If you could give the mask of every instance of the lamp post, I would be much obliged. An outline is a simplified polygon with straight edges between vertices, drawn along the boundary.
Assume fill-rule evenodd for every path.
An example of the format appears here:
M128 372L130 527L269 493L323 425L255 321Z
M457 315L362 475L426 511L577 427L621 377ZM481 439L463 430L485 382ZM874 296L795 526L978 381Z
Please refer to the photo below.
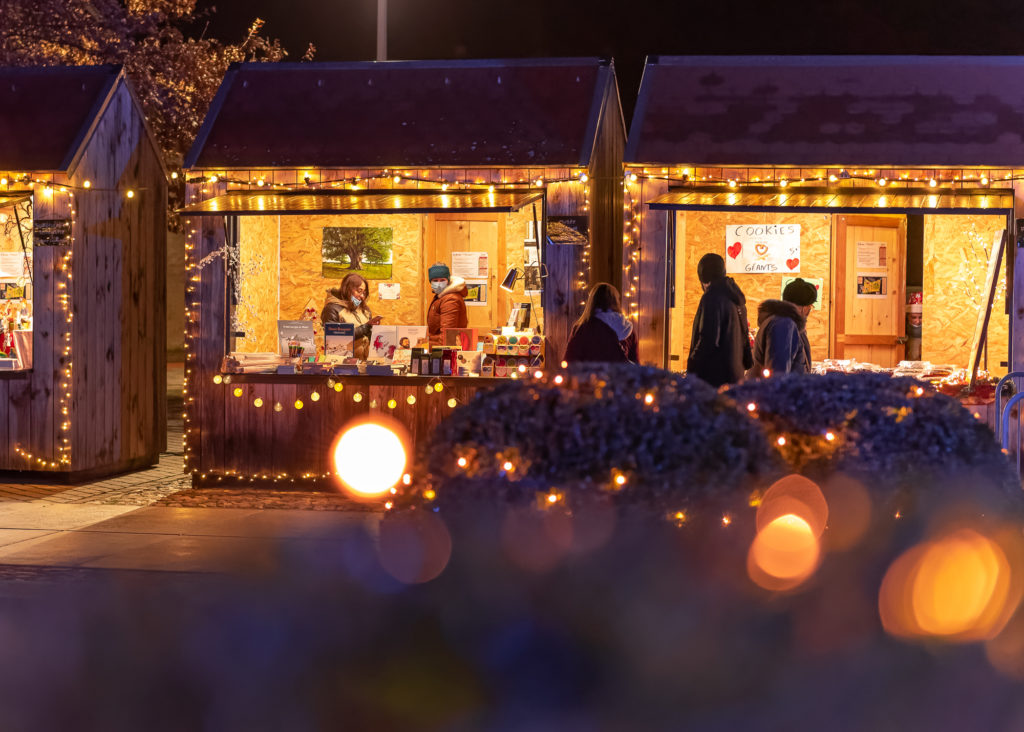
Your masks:
M382 61L386 60L387 50L387 6L388 0L377 0L377 33L376 56L376 61Z

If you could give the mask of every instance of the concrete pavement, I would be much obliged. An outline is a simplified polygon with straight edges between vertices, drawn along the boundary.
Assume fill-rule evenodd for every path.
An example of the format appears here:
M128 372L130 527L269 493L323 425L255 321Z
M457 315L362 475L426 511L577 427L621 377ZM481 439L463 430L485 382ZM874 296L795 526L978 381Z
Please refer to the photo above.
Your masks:
M198 573L230 573L269 569L280 552L330 552L349 531L375 531L381 514L335 494L290 490L272 491L237 488L192 490L190 478L182 473L182 460L180 403L173 398L180 390L180 370L171 365L168 378L171 403L169 410L168 449L154 468L95 482L74 486L36 482L0 483L0 568L77 568Z

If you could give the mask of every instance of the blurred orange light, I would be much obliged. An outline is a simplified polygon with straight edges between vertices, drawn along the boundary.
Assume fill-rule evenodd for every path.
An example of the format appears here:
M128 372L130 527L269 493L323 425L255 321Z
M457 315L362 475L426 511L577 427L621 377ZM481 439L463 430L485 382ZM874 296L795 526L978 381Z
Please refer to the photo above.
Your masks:
M792 589L811 575L817 566L820 555L819 543L810 524L802 518L794 514L786 514L775 519L759 531L752 544L748 556L748 572L752 580L766 589L775 590Z

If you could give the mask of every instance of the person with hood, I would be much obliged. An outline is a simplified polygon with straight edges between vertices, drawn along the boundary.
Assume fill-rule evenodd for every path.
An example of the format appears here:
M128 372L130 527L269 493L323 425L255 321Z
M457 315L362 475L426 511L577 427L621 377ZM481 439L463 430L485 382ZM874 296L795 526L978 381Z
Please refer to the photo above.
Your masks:
M700 259L697 269L698 278L704 290L693 323L691 340L687 363L687 371L715 387L739 382L752 364L751 350L744 294L732 278L726 276L725 260L719 255L710 253Z
M586 362L637 363L637 340L632 323L621 311L620 296L615 287L607 283L597 283L591 290L583 313L573 326L563 359L568 363Z
M749 372L749 376L767 376L777 373L808 373L811 367L811 352L806 329L806 320L818 296L815 286L800 278L796 278L784 288L782 300L767 300L761 303L758 309L758 330L753 351L753 366Z
M450 328L468 328L468 316L465 301L468 288L463 278L451 275L449 267L443 263L437 262L428 269L428 277L434 296L427 310L427 325L430 347L443 346L444 330Z
M373 316L367 305L368 287L367 281L360 274L350 273L342 281L340 287L329 289L326 302L321 314L321 323L334 322L354 324L353 356L364 361L368 358L372 326L382 322L382 316Z

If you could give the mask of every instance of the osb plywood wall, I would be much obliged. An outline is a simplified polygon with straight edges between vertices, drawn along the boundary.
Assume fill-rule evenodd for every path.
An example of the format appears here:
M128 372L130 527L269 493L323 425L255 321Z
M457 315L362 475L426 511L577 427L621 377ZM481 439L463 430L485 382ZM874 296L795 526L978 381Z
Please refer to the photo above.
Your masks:
M532 210L528 206L522 210L508 214L506 218L505 228L506 248L506 267L524 268L524 246L529 228L528 222L532 222L533 217ZM513 302L532 301L524 294L522 280L516 286L512 295L498 288L497 296L504 299L507 305L501 312L509 313ZM539 314L543 325L542 299L541 294L532 296L533 307ZM538 224L542 224L542 214L538 203ZM535 316L531 321L531 325L536 327L537 322ZM502 271L498 276L499 280L506 274ZM538 242L530 242L530 246L536 246ZM495 328L504 323L494 323Z
M1005 217L978 215L926 215L924 219L924 257L922 341L922 358L931 362L967 367L978 311L986 296L984 289L987 270L987 252L991 251L993 236L1007 225ZM988 334L988 371L1005 375L1006 369L998 364L1008 359L1008 341L1009 319L1005 311L1005 286L1000 284L991 313ZM1005 256L1000 271L1000 282L1005 283Z
M393 229L392 275L390 280L368 280L369 289L368 306L374 315L382 316L385 324L425 325L425 315L421 302L425 275L421 274L422 244L422 216L415 214L381 215L351 215L283 216L281 222L281 288L280 319L300 319L308 302L313 301L318 312L325 303L327 289L340 286L340 279L326 279L321 275L323 227L384 227ZM399 283L401 296L396 300L380 300L377 286L383 282Z
M727 225L758 224L799 224L801 228L801 261L799 277L823 279L822 309L811 311L807 328L814 361L828 358L831 231L831 216L822 214L712 212L682 212L678 214L676 255L681 267L685 265L685 278L676 280L676 308L672 310L673 319L670 348L670 369L684 370L689 349L692 323L702 292L696 272L698 262L705 253L717 253L725 257L725 230ZM765 299L781 299L782 274L737 274L731 275L747 297L748 318L752 329L757 327L757 306ZM671 355L678 355L678 360L671 359Z
M236 313L240 328L246 335L236 340L235 352L277 352L278 286L278 231L280 216L240 216L239 221L239 241L241 277L239 302L236 306Z

